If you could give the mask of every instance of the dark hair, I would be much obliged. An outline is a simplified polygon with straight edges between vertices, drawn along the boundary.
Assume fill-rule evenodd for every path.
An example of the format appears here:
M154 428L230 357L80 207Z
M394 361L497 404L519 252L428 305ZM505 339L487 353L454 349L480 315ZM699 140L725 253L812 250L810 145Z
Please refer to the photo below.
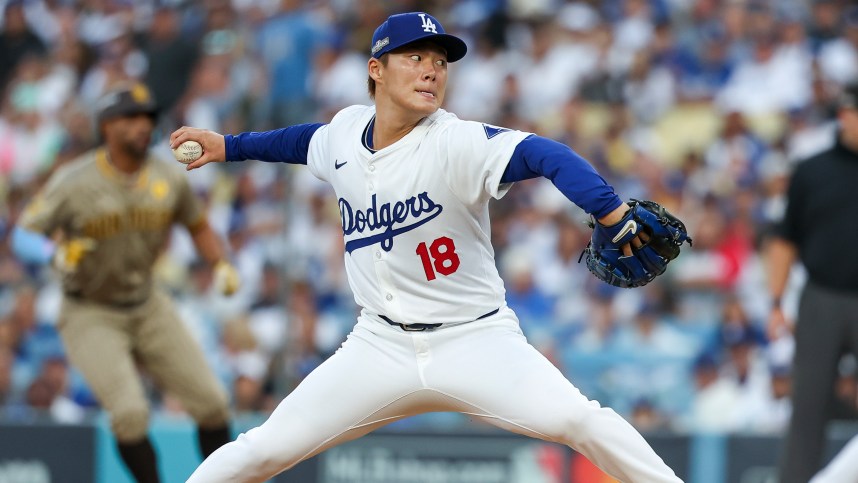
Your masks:
M367 84L368 92L371 99L374 100L375 98L376 86L376 82L372 77L368 75ZM388 59L388 55L385 53L378 59L383 66L387 66Z

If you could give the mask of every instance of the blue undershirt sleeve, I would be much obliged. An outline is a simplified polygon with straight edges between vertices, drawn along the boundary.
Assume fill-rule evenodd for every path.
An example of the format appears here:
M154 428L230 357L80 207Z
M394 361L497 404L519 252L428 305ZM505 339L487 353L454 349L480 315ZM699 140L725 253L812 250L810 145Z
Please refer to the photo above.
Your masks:
M275 130L262 132L247 132L236 135L225 135L226 161L240 161L252 159L268 162L282 162L296 164L307 164L307 158L310 142L314 133L325 124L317 123L313 124L301 124Z
M53 242L43 234L28 230L19 226L15 226L11 235L11 243L13 252L20 261L30 264L43 265L49 263L55 250L55 246Z
M597 218L603 217L621 205L622 201L615 193L613 187L606 182L586 160L564 144L544 137L533 135L526 138L516 146L505 171L501 179L501 183L508 183L542 176L548 179L569 199L588 213Z

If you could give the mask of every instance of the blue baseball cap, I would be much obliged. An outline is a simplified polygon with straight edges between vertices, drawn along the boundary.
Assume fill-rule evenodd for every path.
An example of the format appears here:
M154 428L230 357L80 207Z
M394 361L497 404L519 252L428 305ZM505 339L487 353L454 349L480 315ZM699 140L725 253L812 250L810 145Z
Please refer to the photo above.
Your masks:
M419 12L411 12L392 15L375 30L372 40L371 49L371 56L378 59L384 54L403 46L421 40L426 40L438 44L447 51L447 62L454 62L463 58L467 51L467 47L464 41L457 37L446 33L439 21L427 13Z

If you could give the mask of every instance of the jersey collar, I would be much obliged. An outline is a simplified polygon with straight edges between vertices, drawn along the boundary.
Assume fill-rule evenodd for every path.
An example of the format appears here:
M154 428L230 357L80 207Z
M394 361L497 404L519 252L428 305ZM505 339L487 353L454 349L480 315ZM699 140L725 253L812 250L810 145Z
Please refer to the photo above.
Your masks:
M370 153L374 154L378 151L373 148L373 138L374 128L375 116L374 114L367 124L362 134L362 144Z
M146 187L148 183L149 172L148 165L149 161L148 157L138 172L131 174L124 173L116 169L110 162L108 158L108 154L106 148L102 147L97 149L95 156L96 165L101 173L107 178L118 183L133 184L135 188L142 188Z
M376 117L374 113L364 129L361 136L361 142L364 148L368 150L372 154L379 152L373 146L373 141L374 126ZM422 119L412 131L412 132L406 135L403 139L411 135L414 131L423 126L426 126L434 122L447 112L439 108L433 113Z

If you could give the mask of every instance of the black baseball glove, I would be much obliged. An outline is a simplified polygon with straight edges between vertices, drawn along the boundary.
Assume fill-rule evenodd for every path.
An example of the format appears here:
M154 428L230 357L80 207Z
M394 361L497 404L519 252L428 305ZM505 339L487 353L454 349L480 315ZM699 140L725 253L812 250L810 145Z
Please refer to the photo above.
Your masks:
M618 223L607 227L595 221L591 222L591 226L594 230L590 242L581 255L586 258L586 265L595 276L609 284L624 288L643 286L665 271L667 264L679 255L681 244L687 240L690 246L692 241L688 234L684 224L660 205L652 201L630 200L630 209ZM642 233L646 235L638 237L643 240L643 245L636 248L632 246L632 255L625 256L620 248Z

